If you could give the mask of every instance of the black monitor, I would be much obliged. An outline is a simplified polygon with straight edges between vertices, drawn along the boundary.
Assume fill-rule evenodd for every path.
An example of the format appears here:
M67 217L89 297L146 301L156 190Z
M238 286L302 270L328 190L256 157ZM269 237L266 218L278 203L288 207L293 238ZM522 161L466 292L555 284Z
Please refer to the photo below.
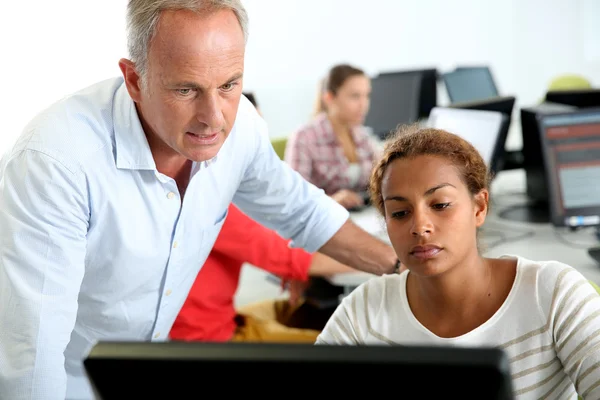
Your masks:
M581 89L577 90L559 90L546 92L545 101L573 106L579 108L591 108L600 107L600 89Z
M549 103L542 103L534 106L522 108L520 112L520 117L522 141L522 165L526 178L526 199L524 203L514 205L503 210L498 214L501 218L514 221L533 223L550 223L549 201L550 197L543 158L541 138L539 131L538 117L551 114L568 112L577 109L573 107L561 104Z
M502 97L496 97L483 100L453 103L448 107L455 108L499 112L505 116L498 138L500 145L494 159L494 174L506 169L511 169L520 167L519 163L512 160L518 158L520 154L515 155L505 150L505 146L512 119L512 114L516 98L513 96L504 96Z
M161 398L183 398L209 396L216 392L235 398L256 395L264 399L278 399L292 394L304 398L354 398L358 391L365 389L372 396L382 395L395 387L403 387L407 392L418 393L418 398L440 399L445 398L501 400L514 399L508 357L500 348L481 348L426 346L331 346L304 344L169 342L164 343L99 342L91 351L84 361L86 371L98 400Z
M386 138L388 134L402 124L410 124L427 118L432 109L437 105L437 69L421 69L417 70L411 70L388 72L383 72L372 78L371 104L369 112L366 118L365 125L371 127L375 135L382 139Z
M386 72L382 72L377 76L381 77L398 75L411 76L421 76L418 104L419 104L418 111L418 119L424 119L428 118L432 109L437 106L437 93L438 71L434 67L429 69L421 69Z
M500 96L498 90L489 67L485 66L473 66L471 67L458 67L453 71L447 72L442 74L442 78L444 82L451 103L477 101Z
M565 227L600 226L600 106L599 108L581 109L563 113L538 116L538 120L549 192L550 218L553 225L559 227Z

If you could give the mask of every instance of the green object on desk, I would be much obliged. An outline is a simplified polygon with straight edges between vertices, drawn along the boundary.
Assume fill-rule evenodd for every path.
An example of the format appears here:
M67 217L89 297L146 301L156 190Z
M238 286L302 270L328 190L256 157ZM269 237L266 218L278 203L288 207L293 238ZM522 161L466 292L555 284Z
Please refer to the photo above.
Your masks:
M278 138L273 138L271 139L271 143L275 151L281 160L284 160L285 149L287 144L287 137L282 137Z
M588 79L579 75L573 74L567 74L556 77L552 80L549 86L548 90L551 91L569 90L588 89L592 88L592 86Z

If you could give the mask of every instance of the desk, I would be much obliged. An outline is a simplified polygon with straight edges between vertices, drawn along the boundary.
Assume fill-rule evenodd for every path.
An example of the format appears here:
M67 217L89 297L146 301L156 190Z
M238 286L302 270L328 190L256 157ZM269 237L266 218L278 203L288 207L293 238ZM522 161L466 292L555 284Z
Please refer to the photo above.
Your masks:
M600 283L600 266L587 254L587 248L598 245L598 240L592 230L583 230L579 232L570 232L566 230L558 229L549 224L535 224L523 223L505 220L498 217L498 213L502 210L513 205L524 204L526 200L525 191L525 174L523 170L501 171L492 184L491 191L491 209L481 233L481 243L484 249L483 256L496 257L507 254L518 255L533 260L556 260L567 264L577 269L588 279L596 283ZM372 234L385 240L389 243L383 220L372 207L354 214L350 216L359 226L363 227ZM332 284L344 287L346 294L375 275L358 272L333 275L328 279Z

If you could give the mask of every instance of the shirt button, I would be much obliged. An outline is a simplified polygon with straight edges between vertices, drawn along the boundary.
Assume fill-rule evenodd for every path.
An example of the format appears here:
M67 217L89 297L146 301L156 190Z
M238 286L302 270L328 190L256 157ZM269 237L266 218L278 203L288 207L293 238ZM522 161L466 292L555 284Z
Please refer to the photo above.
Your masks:
M178 247L178 243L176 240L173 244L173 248L177 248Z
M167 291L166 289L165 295L167 296L171 295L172 291L173 290L169 289Z
M157 332L154 336L155 339L160 337L160 332Z
M175 195L175 193L174 192L170 192L167 194L167 198L170 199L172 199Z

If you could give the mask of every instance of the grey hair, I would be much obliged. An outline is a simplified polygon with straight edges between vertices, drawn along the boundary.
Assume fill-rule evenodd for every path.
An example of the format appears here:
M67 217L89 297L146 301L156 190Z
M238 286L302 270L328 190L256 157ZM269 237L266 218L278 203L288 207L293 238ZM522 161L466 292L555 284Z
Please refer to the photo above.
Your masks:
M246 11L240 0L129 0L127 10L127 29L128 49L130 58L135 64L138 73L144 82L147 69L147 57L150 43L155 34L161 12L167 10L189 10L197 13L227 9L232 10L237 18L244 35L245 43L248 39L248 16Z

